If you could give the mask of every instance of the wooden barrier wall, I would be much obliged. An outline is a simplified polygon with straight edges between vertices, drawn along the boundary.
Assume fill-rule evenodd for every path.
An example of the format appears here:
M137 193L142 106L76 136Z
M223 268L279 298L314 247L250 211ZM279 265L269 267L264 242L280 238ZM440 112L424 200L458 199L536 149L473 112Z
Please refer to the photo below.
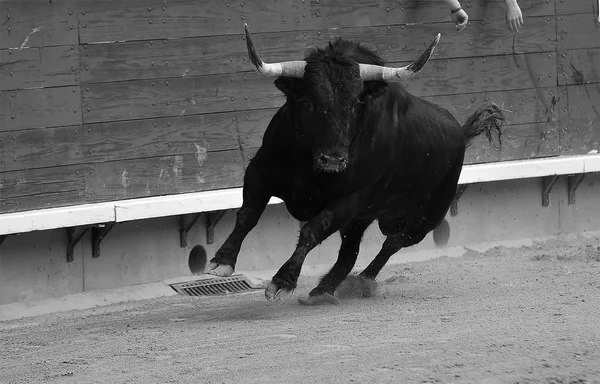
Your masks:
M443 35L434 57L418 78L406 85L409 90L448 108L461 122L487 98L508 110L503 149L498 155L482 139L469 149L467 163L587 153L600 145L600 33L596 0L519 0L526 24L514 39L505 25L504 0L462 1L472 23L458 35L441 0L262 0L237 1L197 0L11 1L0 0L1 20L0 43L0 212L5 212L241 186L246 164L261 142L266 124L284 99L269 79L259 77L248 62L242 34L244 21L249 24L262 57L268 61L300 59L309 48L337 36L356 39L377 50L391 64L404 64L417 57L438 31Z

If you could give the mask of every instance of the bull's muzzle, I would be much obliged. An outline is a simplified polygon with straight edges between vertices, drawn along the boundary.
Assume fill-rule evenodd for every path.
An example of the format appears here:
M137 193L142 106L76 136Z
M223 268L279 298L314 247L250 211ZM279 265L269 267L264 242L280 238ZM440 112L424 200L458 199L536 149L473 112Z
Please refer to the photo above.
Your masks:
M315 161L315 168L320 171L327 172L339 172L343 171L346 167L348 163L348 156L344 154L337 151L331 151L327 152L323 152L316 156Z
M365 81L372 80L382 80L388 82L400 82L411 78L420 72L430 58L441 37L439 32L434 39L420 57L409 65L398 68L359 63L360 73L361 79ZM248 25L244 23L245 29L245 36L249 57L258 72L264 76L269 77L278 77L283 76L297 78L302 78L304 74L304 70L306 65L306 61L290 61L274 63L266 63L261 60L252 41L249 30Z

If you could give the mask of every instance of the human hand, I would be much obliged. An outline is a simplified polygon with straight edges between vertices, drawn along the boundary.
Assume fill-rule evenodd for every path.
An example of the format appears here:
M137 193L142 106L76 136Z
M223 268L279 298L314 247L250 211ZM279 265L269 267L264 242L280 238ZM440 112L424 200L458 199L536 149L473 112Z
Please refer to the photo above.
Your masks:
M451 16L456 25L456 28L458 32L462 31L467 25L468 21L468 16L466 12L461 8L457 9L459 10L454 10L451 12Z
M512 2L507 5L506 19L509 27L510 31L514 34L519 31L519 30L523 25L523 18L522 13L520 8L516 2Z

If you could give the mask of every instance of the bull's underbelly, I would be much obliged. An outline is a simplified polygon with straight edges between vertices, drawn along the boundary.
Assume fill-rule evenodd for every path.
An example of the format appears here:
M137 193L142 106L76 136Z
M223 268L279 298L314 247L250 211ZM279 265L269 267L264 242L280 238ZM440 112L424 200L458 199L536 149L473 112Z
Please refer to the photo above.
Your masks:
M326 186L321 185L308 178L303 178L297 177L293 179L280 180L279 187L276 196L283 200L289 213L298 220L303 221L307 221L315 217L329 204L343 196L344 194L336 193Z
M302 193L305 191L298 191L294 192L290 191L291 192L283 194L279 196L284 202L289 213L296 219L300 221L308 221L317 216L327 205L328 201L322 198L309 193Z

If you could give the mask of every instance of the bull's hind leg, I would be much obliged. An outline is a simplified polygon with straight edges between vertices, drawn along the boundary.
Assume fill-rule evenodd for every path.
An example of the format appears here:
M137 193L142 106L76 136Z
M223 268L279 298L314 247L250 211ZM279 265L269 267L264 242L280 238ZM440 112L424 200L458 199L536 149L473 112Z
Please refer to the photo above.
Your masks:
M340 230L342 241L337 260L332 268L321 280L317 287L312 290L307 299L301 298L298 299L299 303L303 305L337 304L338 300L334 297L334 293L339 284L343 281L354 266L358 255L361 241L364 233L373 220L354 220L345 227Z
M369 297L373 295L376 287L375 278L380 271L392 255L399 251L407 242L404 234L393 236L387 236L381 249L374 259L365 270L358 275L353 275L347 276L343 283L339 287L336 294L341 297Z
M389 260L391 256L401 249L420 243L427 234L443 222L455 194L458 180L460 173L460 168L450 172L431 195L429 201L423 209L422 216L416 223L409 225L403 220L388 220L379 222L382 232L388 236L385 241L380 251L366 269L357 276L349 276L341 288L347 289L349 285L354 287L354 295L368 297L372 295L375 285L374 280Z
M206 273L218 276L229 276L233 274L238 255L243 241L250 231L254 228L267 205L271 195L268 188L268 181L266 176L269 170L264 170L258 161L259 157L257 152L257 155L249 165L244 177L243 196L243 203L237 214L236 222L232 232L211 260L206 269Z

